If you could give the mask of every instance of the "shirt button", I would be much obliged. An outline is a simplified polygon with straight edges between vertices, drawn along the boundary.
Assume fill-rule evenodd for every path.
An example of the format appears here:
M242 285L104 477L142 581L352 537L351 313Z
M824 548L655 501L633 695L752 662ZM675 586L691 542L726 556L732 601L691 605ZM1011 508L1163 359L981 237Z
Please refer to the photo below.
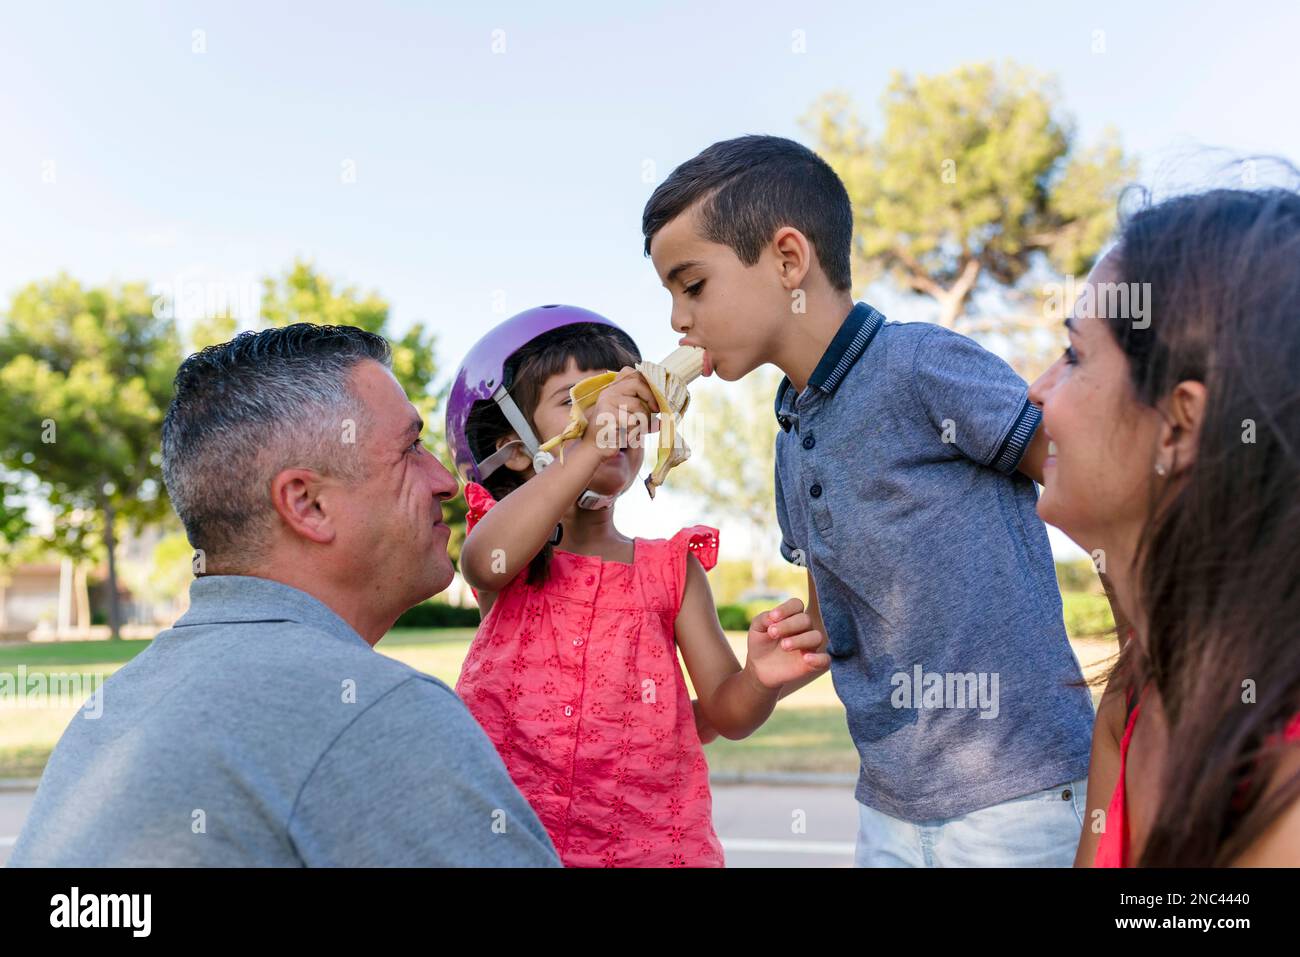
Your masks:
M564 708L564 712L565 716L571 716L573 712L573 707L567 704Z
M804 449L812 449L815 445L815 439L811 434L804 437L802 441L802 445Z
M584 642L584 638L578 637L573 639L572 644L576 647L580 647Z
M809 492L813 498L819 498L823 491L822 487L819 483L815 483L810 487Z

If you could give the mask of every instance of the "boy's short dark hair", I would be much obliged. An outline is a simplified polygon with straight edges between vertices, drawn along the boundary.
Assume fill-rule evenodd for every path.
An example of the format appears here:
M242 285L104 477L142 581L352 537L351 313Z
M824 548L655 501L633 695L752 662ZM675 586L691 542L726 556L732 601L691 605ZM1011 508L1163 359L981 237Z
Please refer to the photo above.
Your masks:
M765 244L780 226L799 228L814 246L820 266L835 290L848 290L851 286L852 207L847 191L835 171L813 151L789 139L762 135L750 135L716 143L675 169L654 192L644 209L642 226L646 255L657 232L701 199L702 234L711 241L729 246L746 266L756 263Z

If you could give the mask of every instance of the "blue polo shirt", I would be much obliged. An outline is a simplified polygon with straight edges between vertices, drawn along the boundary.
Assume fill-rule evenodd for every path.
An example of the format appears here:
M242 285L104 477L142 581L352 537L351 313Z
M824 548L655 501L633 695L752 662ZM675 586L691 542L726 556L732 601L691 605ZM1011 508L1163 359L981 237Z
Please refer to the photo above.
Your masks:
M546 830L509 775L492 743L454 692L441 681L377 652L328 605L285 583L249 576L205 576L191 583L189 611L107 681L67 728L51 756L9 863L10 867L339 867L560 866Z
M964 336L930 323L895 324L863 302L848 315L801 394L785 378L777 393L776 502L785 559L811 569L829 642L832 678L862 763L855 796L863 804L914 823L946 819L1087 775L1094 708L1063 626L1061 600L1045 526L1036 514L1037 486L1016 468L1041 419L1024 382L1006 363Z

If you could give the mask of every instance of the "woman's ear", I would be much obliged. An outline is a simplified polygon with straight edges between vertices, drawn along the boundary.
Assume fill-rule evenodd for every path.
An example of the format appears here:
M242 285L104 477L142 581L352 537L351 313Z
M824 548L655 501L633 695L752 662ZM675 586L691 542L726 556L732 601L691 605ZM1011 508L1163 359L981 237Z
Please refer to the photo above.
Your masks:
M1161 403L1165 422L1157 455L1157 466L1162 464L1169 470L1171 475L1180 473L1191 467L1195 461L1205 409L1206 389L1202 381L1184 380L1177 385L1165 401Z
M503 464L514 472L523 472L531 469L533 465L531 458L528 454L523 443L513 431L504 435L497 440L496 447L498 451L511 443L515 444L514 452Z

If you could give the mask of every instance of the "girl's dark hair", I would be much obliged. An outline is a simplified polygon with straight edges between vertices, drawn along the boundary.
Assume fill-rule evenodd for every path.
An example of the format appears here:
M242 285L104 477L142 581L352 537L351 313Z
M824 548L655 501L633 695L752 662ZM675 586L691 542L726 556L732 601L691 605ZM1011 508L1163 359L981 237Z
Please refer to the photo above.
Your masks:
M1300 794L1300 773L1263 795L1279 766L1279 734L1300 708L1300 358L1300 195L1290 189L1220 189L1149 204L1125 219L1117 252L1122 281L1148 284L1148 313L1140 323L1118 314L1106 320L1128 361L1138 400L1154 407L1182 380L1203 382L1207 397L1195 460L1183 481L1158 494L1153 484L1151 514L1139 545L1135 568L1145 645L1127 648L1116 674L1132 694L1152 682L1168 718L1167 758L1153 825L1138 863L1143 866L1212 866L1234 862Z
M548 378L564 371L572 358L580 370L617 370L641 361L639 350L629 336L614 328L597 323L579 323L558 328L533 339L510 356L505 365L503 384L523 414L537 432L534 416L541 397L541 390ZM497 404L489 400L479 400L471 409L466 421L466 437L476 460L481 461L496 450L498 439L515 433ZM501 499L526 481L525 475L502 466L482 482L495 499ZM538 584L546 580L554 547L548 543L530 564L527 579L528 584ZM537 435L541 442L551 437Z

